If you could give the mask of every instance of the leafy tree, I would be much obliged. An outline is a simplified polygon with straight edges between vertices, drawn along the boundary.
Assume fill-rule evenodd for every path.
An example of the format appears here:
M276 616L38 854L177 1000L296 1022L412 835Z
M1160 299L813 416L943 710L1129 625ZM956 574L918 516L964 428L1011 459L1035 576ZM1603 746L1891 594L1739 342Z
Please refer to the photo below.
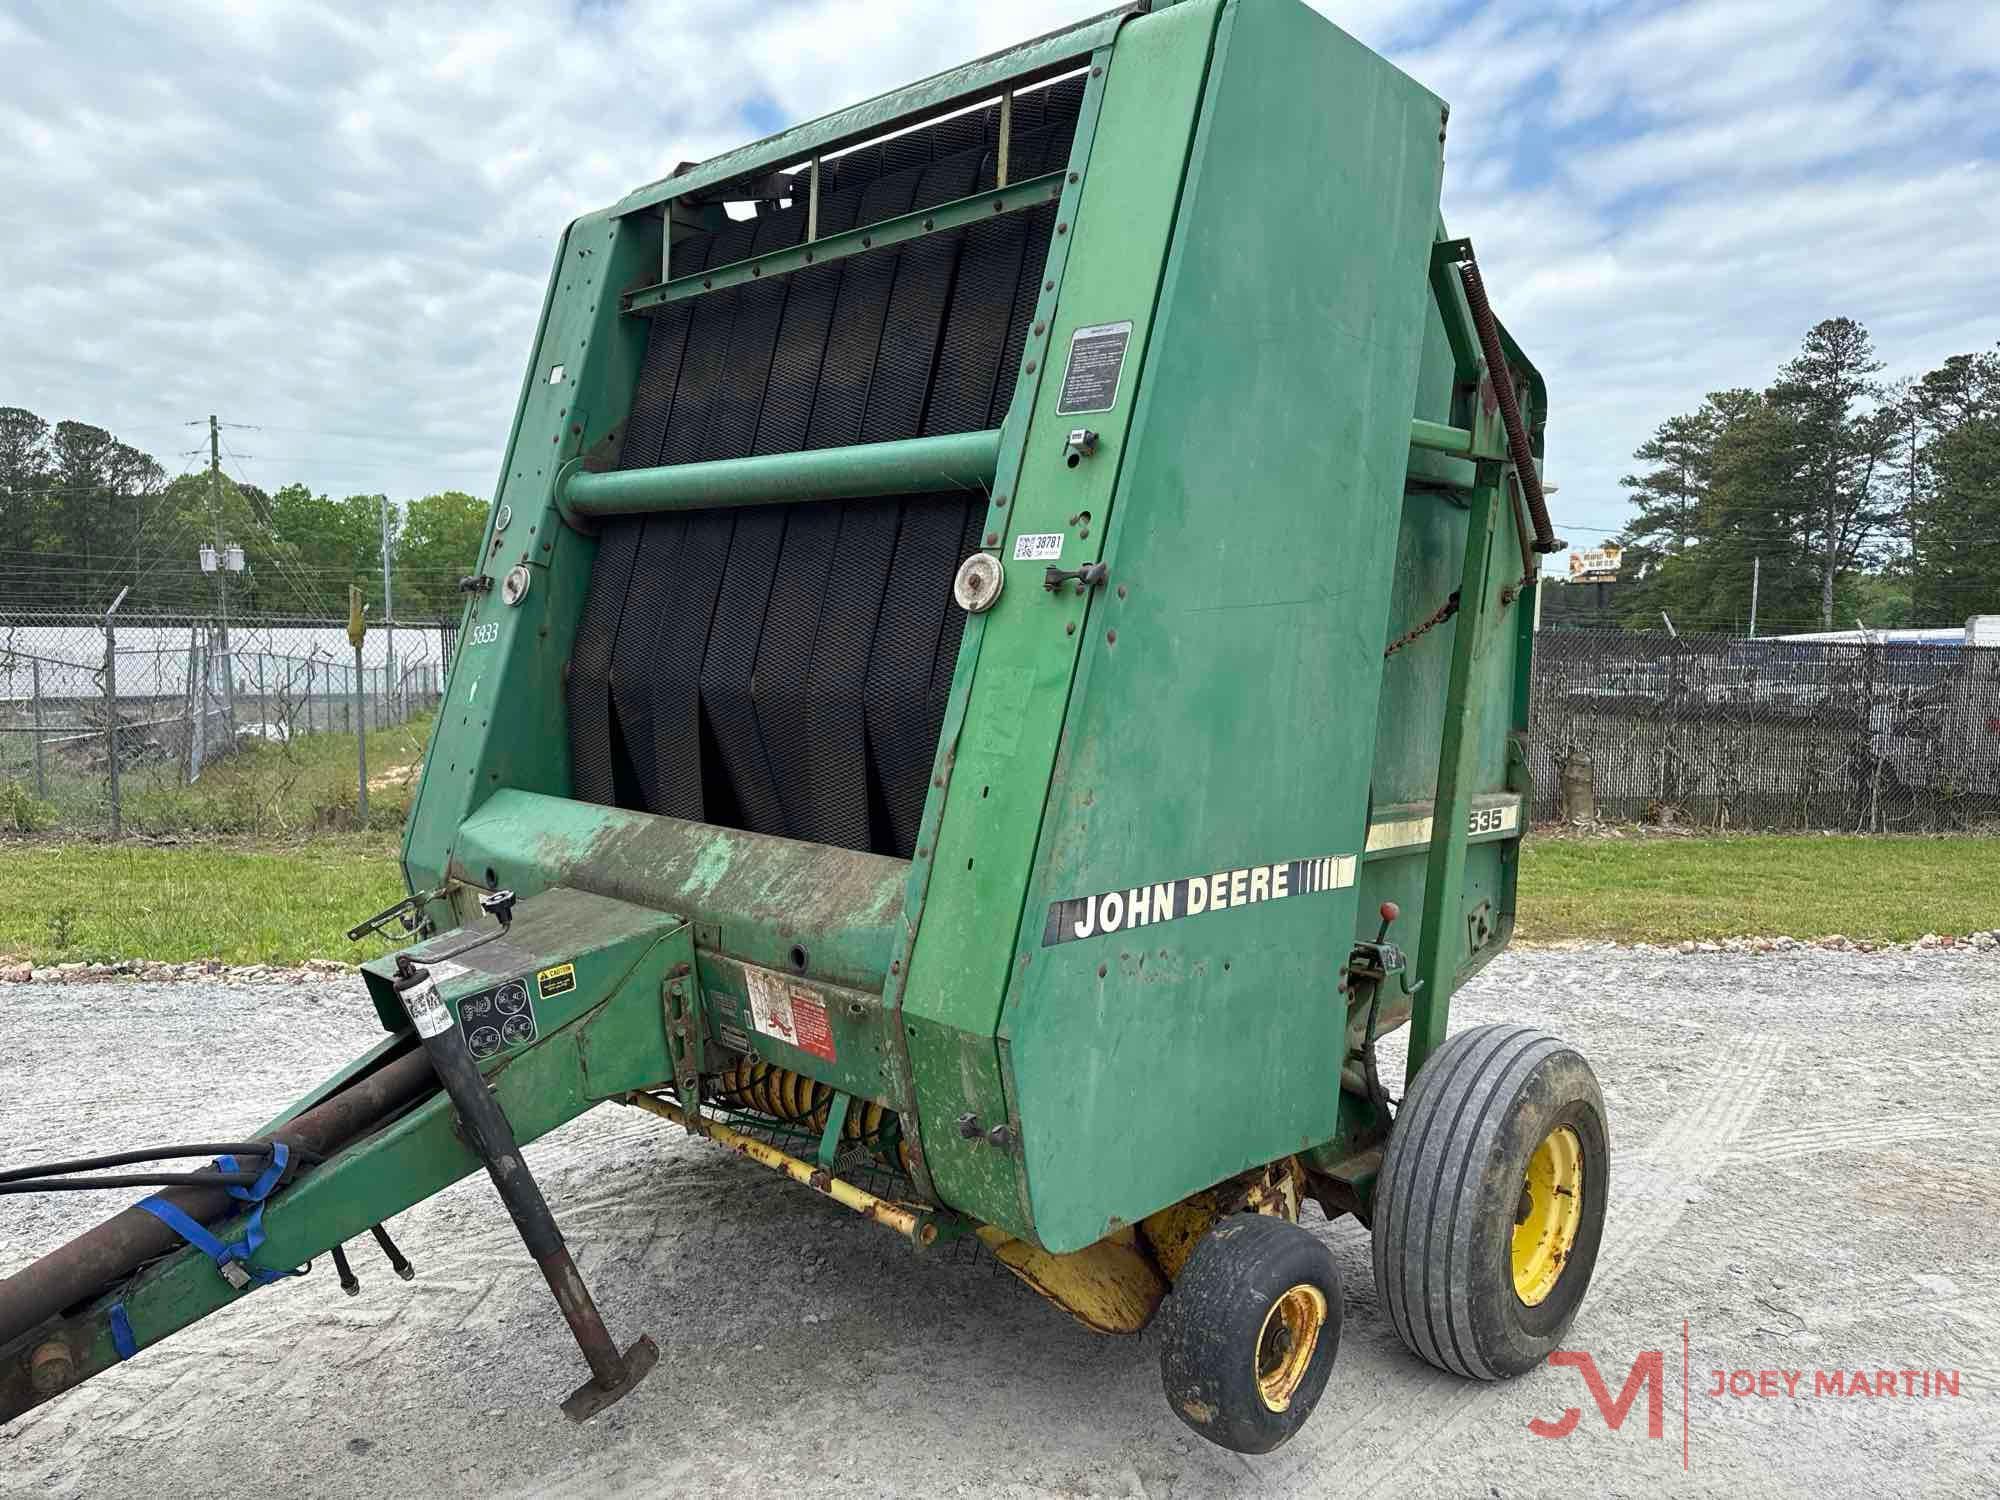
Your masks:
M1947 429L1929 448L1936 494L1921 532L1922 542L1912 574L1913 601L1923 618L1955 622L1975 613L2000 612L2000 415L1969 419Z
M1619 610L1627 622L1641 628L1657 628L1661 610L1685 612L1690 599L1691 555L1713 524L1712 494L1718 443L1762 400L1755 391L1732 389L1711 393L1697 411L1666 419L1633 456L1651 468L1626 475L1621 480L1638 512L1619 539L1624 549Z
M449 615L458 608L457 579L475 568L488 514L487 503L457 490L440 492L408 504L396 546L398 613L406 617Z
M1865 328L1853 319L1835 318L1817 323L1807 334L1800 353L1784 366L1767 399L1782 409L1792 424L1795 495L1802 503L1792 523L1817 563L1822 629L1834 627L1836 584L1842 573L1879 557L1879 541L1894 521L1893 505L1877 494L1900 423L1874 376L1883 368Z
M37 415L20 408L0 407L0 576L16 576L16 569L25 569L33 559L37 525L51 468L48 449L49 425Z

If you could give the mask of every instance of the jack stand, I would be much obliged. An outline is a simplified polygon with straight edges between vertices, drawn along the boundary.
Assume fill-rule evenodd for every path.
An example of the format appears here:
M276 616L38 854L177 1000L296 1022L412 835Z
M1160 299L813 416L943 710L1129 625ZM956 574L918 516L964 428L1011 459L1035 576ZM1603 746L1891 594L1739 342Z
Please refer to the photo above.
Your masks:
M593 1375L561 1404L570 1420L580 1422L620 1400L657 1364L658 1350L650 1336L641 1335L621 1357L577 1268L539 1188L523 1160L506 1115L488 1087L427 970L414 966L407 956L399 956L394 986L418 1031L440 1081L457 1112L469 1144L481 1158L526 1247L539 1265Z

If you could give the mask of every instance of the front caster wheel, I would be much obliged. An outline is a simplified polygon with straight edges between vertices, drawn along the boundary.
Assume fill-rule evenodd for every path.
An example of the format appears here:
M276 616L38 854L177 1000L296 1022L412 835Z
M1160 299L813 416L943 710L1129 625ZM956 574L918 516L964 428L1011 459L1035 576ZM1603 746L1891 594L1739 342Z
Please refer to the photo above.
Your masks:
M1337 1352L1342 1314L1337 1268L1329 1252L1311 1233L1283 1219L1239 1213L1221 1221L1199 1242L1162 1309L1161 1379L1170 1406L1193 1431L1223 1447L1243 1453L1266 1453L1289 1439L1304 1423L1324 1391Z
M1609 1151L1603 1103L1597 1082L1582 1057L1562 1042L1530 1027L1491 1024L1452 1036L1425 1062L1396 1118L1376 1186L1372 1231L1374 1270L1378 1293L1405 1345L1430 1364L1482 1381L1513 1377L1541 1363L1567 1333L1590 1281L1602 1233L1607 1196Z

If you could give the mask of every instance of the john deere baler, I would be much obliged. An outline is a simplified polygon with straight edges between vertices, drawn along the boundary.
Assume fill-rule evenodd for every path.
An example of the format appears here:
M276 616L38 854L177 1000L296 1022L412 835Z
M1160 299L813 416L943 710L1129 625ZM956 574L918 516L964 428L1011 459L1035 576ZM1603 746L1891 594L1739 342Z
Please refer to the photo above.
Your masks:
M1417 1355L1476 1379L1519 1373L1556 1346L1585 1292L1603 1220L1608 1152L1598 1087L1577 1054L1526 1024L1446 1033L1451 993L1509 939L1528 786L1522 747L1539 553L1555 550L1538 478L1546 392L1490 310L1471 247L1439 224L1447 108L1296 0L1186 0L1124 8L667 176L567 228L549 284L444 703L404 842L406 949L365 967L384 1041L230 1152L0 1285L0 1415L13 1416L372 1229L483 1165L543 1270L592 1367L567 1409L581 1418L631 1389L656 1357L647 1339L621 1350L600 1319L518 1146L604 1101L652 1111L873 1217L923 1251L969 1236L1094 1328L1133 1333L1161 1313L1163 1381L1175 1412L1215 1442L1261 1452L1297 1430L1328 1384L1342 1311L1333 1260L1301 1204L1369 1225L1382 1304ZM1407 1093L1392 1101L1376 1041L1407 1026Z

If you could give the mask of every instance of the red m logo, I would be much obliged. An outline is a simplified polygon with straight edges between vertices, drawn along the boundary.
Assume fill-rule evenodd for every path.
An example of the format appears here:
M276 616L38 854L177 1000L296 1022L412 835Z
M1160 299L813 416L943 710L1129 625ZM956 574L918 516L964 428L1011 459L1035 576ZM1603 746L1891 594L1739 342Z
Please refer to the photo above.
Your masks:
M1557 1351L1550 1356L1550 1364L1578 1368L1596 1405L1610 1430L1620 1430L1642 1385L1647 1387L1647 1437L1657 1439L1663 1437L1663 1398L1664 1368L1661 1350L1642 1352L1633 1362L1623 1388L1614 1402L1591 1353L1578 1351ZM1537 1436L1553 1439L1567 1437L1576 1429L1581 1417L1580 1409L1571 1406L1554 1422L1535 1417L1528 1421L1529 1430Z

